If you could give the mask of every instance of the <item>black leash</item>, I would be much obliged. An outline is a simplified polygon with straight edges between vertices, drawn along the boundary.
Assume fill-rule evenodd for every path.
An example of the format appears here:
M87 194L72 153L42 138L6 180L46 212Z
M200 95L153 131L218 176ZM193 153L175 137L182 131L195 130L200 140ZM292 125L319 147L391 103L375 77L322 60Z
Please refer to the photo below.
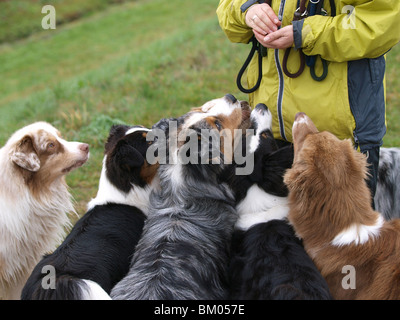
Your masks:
M239 90L247 94L251 93L257 90L261 84L262 76L262 58L267 56L267 49L262 46L257 40L254 35L250 40L252 43L252 47L248 56L239 72L236 80ZM241 83L243 75L251 61L256 51L258 52L258 76L256 84L252 88L248 89L244 88ZM249 0L241 6L241 11L244 12L251 6L256 3L266 3L269 5L271 5L272 0Z
M253 35L251 40L252 44L252 47L248 56L240 70L236 79L237 85L240 91L247 94L254 92L259 88L262 78L262 58L267 56L267 49L262 46ZM258 76L256 84L251 88L247 89L242 86L242 78L252 59L257 50L258 56ZM284 72L288 77L295 78L299 76L304 70L306 62L305 63L306 57L300 48L300 63L298 71L294 73L290 72L287 67L287 62L291 49L289 47L285 52L282 68ZM328 66L327 61L321 58L323 73L319 76L316 75L315 70L315 62L317 57L312 57L307 59L310 65L310 73L312 78L316 81L321 81L325 79L328 73ZM305 7L305 0L298 0L298 8L295 13L294 20L299 20L308 16L308 13ZM266 3L271 6L272 0L249 0L241 6L241 11L244 12L252 5L256 3ZM324 11L323 6L324 0L314 1L317 5L317 14L321 14L321 11ZM331 17L336 16L336 8L334 0L328 0L331 8Z
M252 40L251 38L252 43L252 47L248 56L238 74L236 82L238 87L240 91L247 94L251 93L255 91L259 88L262 78L262 57L263 59L261 44L257 41L255 37L253 36ZM252 59L256 51L258 52L258 78L256 83L253 87L249 89L245 89L242 85L241 82L243 75Z

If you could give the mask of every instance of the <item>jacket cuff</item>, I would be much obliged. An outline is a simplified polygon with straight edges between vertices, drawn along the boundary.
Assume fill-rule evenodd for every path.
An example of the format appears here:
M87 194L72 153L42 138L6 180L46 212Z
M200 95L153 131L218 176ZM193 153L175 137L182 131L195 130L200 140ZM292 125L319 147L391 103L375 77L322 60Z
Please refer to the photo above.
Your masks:
M240 8L243 14L246 11L252 6L256 3L258 3L258 0L249 0L245 2Z
M294 21L292 22L293 28L293 33L295 49L299 49L302 48L302 30L304 22L304 19L296 21Z

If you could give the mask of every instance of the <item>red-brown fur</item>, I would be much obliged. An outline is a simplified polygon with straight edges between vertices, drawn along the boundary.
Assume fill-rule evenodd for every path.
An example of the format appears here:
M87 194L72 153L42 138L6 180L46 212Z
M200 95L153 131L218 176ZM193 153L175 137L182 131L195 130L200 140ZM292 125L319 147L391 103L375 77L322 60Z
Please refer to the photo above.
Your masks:
M284 180L289 189L289 219L298 236L302 238L305 248L327 281L334 299L400 299L400 220L393 220L389 222L383 222L378 234L369 236L364 243L351 243L338 246L331 243L337 235L354 224L368 226L374 225L379 220L380 214L372 209L369 189L366 184L367 172L367 164L365 156L355 150L350 140L340 140L328 132L319 132L310 119L304 114L297 114L293 129L293 133L295 156L292 168L287 171ZM346 264L355 267L355 289L344 289L341 282L347 273L341 270Z

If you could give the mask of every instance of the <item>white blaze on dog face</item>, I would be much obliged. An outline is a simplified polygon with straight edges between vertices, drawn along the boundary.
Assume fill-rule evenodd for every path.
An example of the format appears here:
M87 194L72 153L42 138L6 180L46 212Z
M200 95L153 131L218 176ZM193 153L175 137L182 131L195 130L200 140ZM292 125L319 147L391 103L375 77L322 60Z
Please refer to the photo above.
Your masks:
M250 114L251 109L247 102L243 101L237 101L232 95L225 95L227 96L209 101L199 108L194 108L189 112L177 119L164 119L154 128L149 132L148 141L158 141L147 150L146 158L149 163L172 164L232 164L233 154L236 160L237 153L242 156L241 149L235 148L236 145L241 143L242 132L246 127ZM244 173L246 174L251 173L253 166Z
M217 147L213 141L213 150L215 151L219 150L224 156L225 163L231 163L236 141L235 137L239 136L239 129L241 130L242 123L249 118L250 112L250 107L246 101L239 101L233 96L229 94L221 98L212 100L204 104L202 107L193 109L193 111L188 113L188 115L183 124L179 134L184 135L192 129L198 132L200 128L202 135L201 139L205 138L208 142L208 137L211 136L217 137L218 146ZM217 161L214 163L219 163L219 159L214 158L212 159ZM209 134L204 134L207 130Z
M198 123L203 120L207 119L207 122L211 125L216 129L220 131L222 129L229 129L233 130L239 128L242 121L242 105L240 101L233 101L225 96L221 98L212 100L206 103L200 108L195 108L193 112L190 112L182 127L182 131L183 130L190 128Z
M89 147L87 144L78 142L72 142L64 140L57 129L50 127L45 129L41 129L36 132L34 141L36 147L36 151L41 161L41 166L56 169L54 170L65 174L83 165L89 159Z

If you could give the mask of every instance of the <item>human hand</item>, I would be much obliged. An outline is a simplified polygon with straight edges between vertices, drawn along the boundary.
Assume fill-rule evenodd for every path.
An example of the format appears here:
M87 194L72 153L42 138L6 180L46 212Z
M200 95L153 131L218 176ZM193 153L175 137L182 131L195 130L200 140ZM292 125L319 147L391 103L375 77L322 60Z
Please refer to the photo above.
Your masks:
M254 29L253 30L256 38L263 46L267 48L278 49L285 49L289 47L293 46L294 42L293 31L293 25L289 25L282 28L267 35L261 33Z
M265 3L260 4L256 4L250 7L247 12L245 17L245 21L248 26L258 33L264 36L268 34L278 30L278 28L281 24L278 18L270 6Z

